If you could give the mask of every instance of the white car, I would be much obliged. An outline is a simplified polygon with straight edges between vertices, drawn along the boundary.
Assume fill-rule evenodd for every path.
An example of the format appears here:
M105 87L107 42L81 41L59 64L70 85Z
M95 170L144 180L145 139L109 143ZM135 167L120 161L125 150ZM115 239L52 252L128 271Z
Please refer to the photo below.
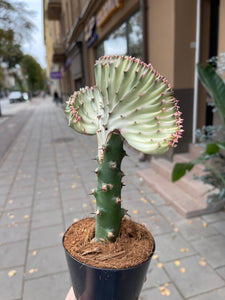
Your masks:
M19 101L23 101L23 97L21 92L17 91L13 91L15 92L11 92L9 95L9 99L10 103L13 103Z
M23 99L24 101L28 101L29 99L29 94L25 92L23 94Z

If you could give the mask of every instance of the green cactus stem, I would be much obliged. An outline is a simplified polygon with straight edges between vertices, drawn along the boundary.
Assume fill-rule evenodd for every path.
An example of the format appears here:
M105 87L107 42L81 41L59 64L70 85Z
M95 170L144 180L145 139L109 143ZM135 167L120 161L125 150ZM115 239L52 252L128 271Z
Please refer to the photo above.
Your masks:
M182 133L182 128L178 102L173 96L171 87L165 78L158 73L151 65L148 65L136 58L125 56L103 56L95 63L95 70L96 86L90 88L86 87L81 89L73 94L68 101L65 112L69 120L69 125L77 132L90 135L97 134L98 144L98 168L95 170L98 177L98 186L93 192L96 198L97 206L95 218L96 222L96 229L95 233L97 241L115 241L119 233L121 221L125 210L121 208L121 192L122 182L121 161L125 153L123 149L123 140L127 141L129 145L141 152L149 154L161 154L166 152L171 146L175 146Z
M121 170L121 162L123 158L126 154L123 148L123 139L119 134L115 132L110 135L108 140L104 147L104 154L103 159L101 163L98 157L98 168L96 171L98 179L98 183L97 187L94 191L97 207L95 215L96 225L96 229L95 240L106 240L115 241L116 237L118 236L122 219L124 215L124 209L121 208L121 193L123 172Z

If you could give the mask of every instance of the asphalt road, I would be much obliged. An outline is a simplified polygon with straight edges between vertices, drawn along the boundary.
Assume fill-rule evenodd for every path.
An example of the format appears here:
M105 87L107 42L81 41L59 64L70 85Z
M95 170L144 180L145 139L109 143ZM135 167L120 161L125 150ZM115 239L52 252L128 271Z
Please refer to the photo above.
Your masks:
M7 151L23 127L29 119L33 113L34 105L32 102L21 102L10 104L8 98L3 98L0 102L1 107L0 126L0 163L5 157Z

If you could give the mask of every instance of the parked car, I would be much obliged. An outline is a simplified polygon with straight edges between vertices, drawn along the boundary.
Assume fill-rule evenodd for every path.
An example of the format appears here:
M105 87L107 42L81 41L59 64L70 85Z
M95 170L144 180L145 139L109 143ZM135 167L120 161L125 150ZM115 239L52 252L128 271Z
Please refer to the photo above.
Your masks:
M29 94L26 92L24 92L23 95L23 99L24 101L28 101L29 99Z
M13 103L19 101L23 101L23 97L21 92L17 91L13 91L15 92L11 92L9 95L9 99L10 103Z

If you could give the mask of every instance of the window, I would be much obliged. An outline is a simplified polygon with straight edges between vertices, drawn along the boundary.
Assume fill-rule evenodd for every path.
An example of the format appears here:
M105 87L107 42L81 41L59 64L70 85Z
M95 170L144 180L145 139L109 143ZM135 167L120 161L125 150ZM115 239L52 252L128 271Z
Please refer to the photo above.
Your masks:
M104 55L128 55L137 57L142 59L142 42L143 38L142 27L141 15L140 11L138 11L121 25L112 33L98 46L96 50L96 54L97 58Z

